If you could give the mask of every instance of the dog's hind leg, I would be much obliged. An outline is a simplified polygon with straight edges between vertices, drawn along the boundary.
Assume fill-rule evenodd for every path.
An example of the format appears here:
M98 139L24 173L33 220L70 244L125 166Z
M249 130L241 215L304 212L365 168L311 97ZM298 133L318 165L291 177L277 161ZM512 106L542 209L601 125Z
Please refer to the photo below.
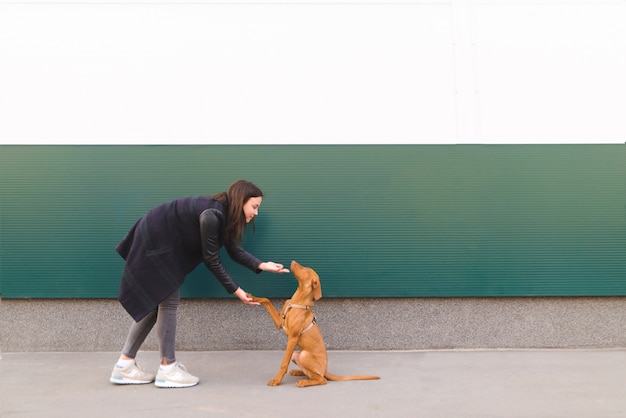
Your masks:
M297 382L297 387L304 387L318 385L324 385L328 382L324 376L325 370L320 370L320 361L313 355L307 351L301 351L298 356L292 356L292 360L299 366L301 370L294 370L289 373L293 376L302 376L306 375L309 379L302 379Z
M291 376L305 376L305 375L303 371L299 369L294 369L296 370L291 370L290 373ZM300 353L296 351L292 355L292 359L291 357L292 362L296 365L298 365L298 361Z

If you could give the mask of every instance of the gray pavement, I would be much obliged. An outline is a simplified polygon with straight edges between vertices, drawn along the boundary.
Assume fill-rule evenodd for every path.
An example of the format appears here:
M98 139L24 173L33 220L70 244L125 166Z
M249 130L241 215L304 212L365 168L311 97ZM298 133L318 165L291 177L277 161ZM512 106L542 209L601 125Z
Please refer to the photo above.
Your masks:
M178 359L201 380L197 387L182 389L159 389L151 385L116 386L107 381L118 353L108 352L67 353L39 352L2 353L0 361L0 417L7 417L260 417L313 417L332 416L369 417L626 417L626 350L413 351L329 351L329 371L336 374L378 374L382 380L373 381L329 382L326 386L298 388L294 385L298 378L286 375L280 387L269 387L265 384L277 371L283 353L279 351L178 352ZM140 352L136 361L146 370L157 369L158 353Z

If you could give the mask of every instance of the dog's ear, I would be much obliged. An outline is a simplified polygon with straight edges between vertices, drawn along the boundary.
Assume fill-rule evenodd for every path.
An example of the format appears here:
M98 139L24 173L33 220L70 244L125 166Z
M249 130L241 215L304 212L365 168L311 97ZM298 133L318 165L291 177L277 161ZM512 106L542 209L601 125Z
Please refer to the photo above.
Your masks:
M315 279L313 282L313 292L314 300L318 300L322 298L321 284L320 283L319 279Z

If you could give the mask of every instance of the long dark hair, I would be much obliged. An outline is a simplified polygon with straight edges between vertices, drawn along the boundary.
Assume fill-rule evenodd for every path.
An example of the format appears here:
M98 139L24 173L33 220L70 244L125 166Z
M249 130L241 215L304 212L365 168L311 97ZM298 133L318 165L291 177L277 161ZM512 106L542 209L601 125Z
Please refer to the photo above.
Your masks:
M220 202L227 210L227 220L224 235L224 242L230 244L239 244L243 238L246 226L246 220L243 207L248 200L253 197L262 197L263 193L258 187L251 182L244 180L238 180L229 186L228 192L221 192L211 197ZM250 221L254 229L254 218Z

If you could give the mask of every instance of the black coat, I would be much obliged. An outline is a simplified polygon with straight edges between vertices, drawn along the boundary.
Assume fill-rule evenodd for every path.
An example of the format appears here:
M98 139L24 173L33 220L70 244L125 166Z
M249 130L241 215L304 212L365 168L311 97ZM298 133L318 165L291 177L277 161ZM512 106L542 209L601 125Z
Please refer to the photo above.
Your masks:
M186 197L159 205L140 218L116 247L116 251L126 260L119 292L119 300L135 321L139 321L146 315L157 308L158 304L182 285L187 274L194 270L202 261L229 293L233 293L239 286L222 265L219 249L223 246L223 233L226 221L226 211L220 203L208 197ZM236 245L225 245L227 252L234 261L257 273L261 260Z

